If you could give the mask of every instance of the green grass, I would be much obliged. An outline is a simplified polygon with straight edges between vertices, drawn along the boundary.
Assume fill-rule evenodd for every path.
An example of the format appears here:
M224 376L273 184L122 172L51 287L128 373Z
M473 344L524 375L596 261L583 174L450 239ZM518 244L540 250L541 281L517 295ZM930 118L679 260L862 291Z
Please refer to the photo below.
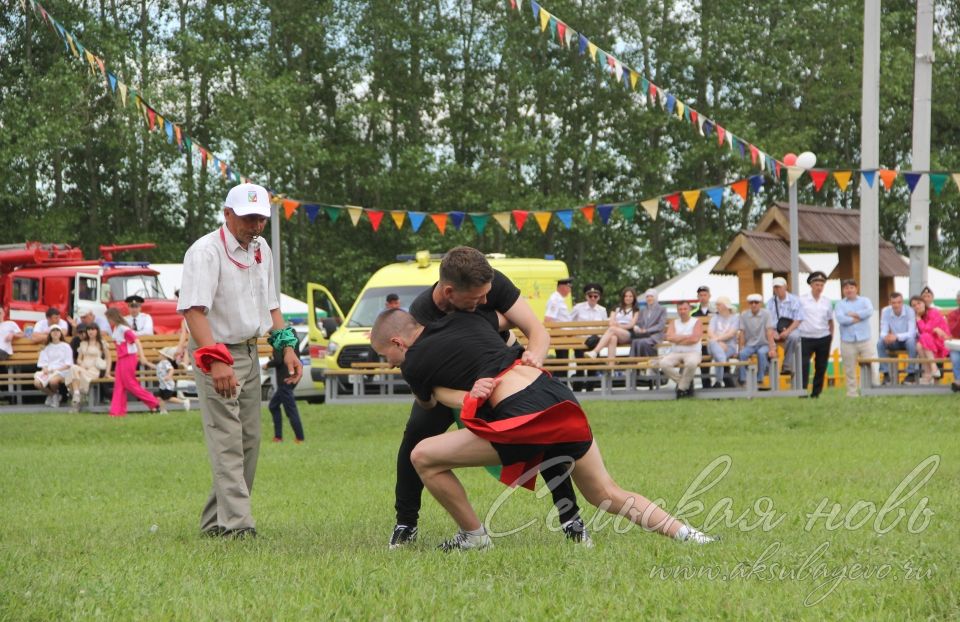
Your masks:
M395 453L408 411L408 406L303 406L307 444L263 444L254 497L259 539L239 543L198 538L197 516L209 488L210 476L197 413L109 420L105 415L0 415L0 620L109 619L113 620L416 619L522 620L587 619L943 619L960 617L958 597L960 441L956 396L848 400L833 393L818 401L790 399L718 402L648 403L587 402L587 410L611 474L624 487L665 501L671 509L702 468L718 457L730 456L730 471L699 498L709 509L728 497L734 514L751 513L759 498L769 498L781 522L768 531L721 524L710 529L725 539L709 547L686 546L636 529L616 534L612 524L593 530L596 548L584 551L567 545L551 526L549 501L522 490L509 497L489 523L502 530L536 518L535 526L498 540L494 551L444 556L433 548L456 529L432 498L425 497L419 544L409 550L385 550L392 524ZM930 456L940 456L937 472L901 507L907 516L886 534L877 533L872 519L857 529L828 529L822 519L807 530L807 518L824 498L848 511L860 500L880 507L915 466ZM477 468L461 474L482 517L506 489ZM925 528L906 524L925 496L931 515ZM692 524L703 525L702 514L688 517ZM906 578L908 564L922 576ZM700 574L691 578L674 577L674 572ZM739 577L728 576L739 563Z

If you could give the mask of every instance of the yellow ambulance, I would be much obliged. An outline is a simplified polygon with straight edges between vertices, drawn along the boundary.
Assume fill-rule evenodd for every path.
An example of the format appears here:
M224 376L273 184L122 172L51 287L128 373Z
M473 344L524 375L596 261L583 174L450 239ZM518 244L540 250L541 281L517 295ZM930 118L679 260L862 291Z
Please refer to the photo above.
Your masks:
M383 267L371 276L348 313L344 314L328 289L321 284L309 283L307 287L308 320L310 339L311 377L318 389L323 390L326 369L349 369L353 363L378 361L378 356L370 346L369 333L377 315L385 309L387 294L398 294L401 308L408 308L417 295L434 284L438 279L439 266L442 255L432 255L427 251L420 251L413 256L397 257L399 261ZM490 265L510 278L530 304L537 317L542 320L549 296L555 291L557 281L569 277L567 265L562 261L552 259L512 258L499 254L487 254ZM349 376L337 376L341 392L352 392Z

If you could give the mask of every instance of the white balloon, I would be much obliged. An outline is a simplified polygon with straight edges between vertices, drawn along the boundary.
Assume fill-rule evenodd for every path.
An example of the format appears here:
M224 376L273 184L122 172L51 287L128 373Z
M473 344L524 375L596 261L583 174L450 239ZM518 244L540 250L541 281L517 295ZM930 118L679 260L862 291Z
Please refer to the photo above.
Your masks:
M806 169L812 168L816 165L817 159L815 154L809 151L805 151L797 156L797 166Z

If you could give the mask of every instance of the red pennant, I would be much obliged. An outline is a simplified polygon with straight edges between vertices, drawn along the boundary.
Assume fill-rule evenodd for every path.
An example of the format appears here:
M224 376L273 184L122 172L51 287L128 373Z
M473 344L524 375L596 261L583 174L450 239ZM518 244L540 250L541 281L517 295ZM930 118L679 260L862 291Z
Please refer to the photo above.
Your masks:
M446 212L441 214L431 214L431 218L437 227L441 234L441 235L445 235L445 229L447 221L447 216Z
M778 180L780 178L781 174L781 162L779 161L775 161L775 174Z
M282 203L286 219L289 220L293 214L299 206L299 202L295 200L289 199L285 199Z
M681 196L679 192L667 196L663 198L670 204L673 211L679 212L680 208L680 198Z
M515 0L510 0L510 4L512 9L516 10L517 8L517 1Z
M589 204L581 208L581 212L588 223L593 224L593 221L595 213L595 204Z
M810 170L808 172L810 176L813 181L815 190L819 192L828 176L829 171L825 170Z
M757 160L758 154L758 150L754 145L750 144L749 146L751 158L751 163L755 165Z
M148 107L147 109L148 117L149 131L153 131L155 127L156 116L156 112L152 109Z
M691 120L692 124L696 127L698 123L698 119L699 115L697 111L691 109Z
M521 231L525 223L529 213L523 210L513 210L512 213L518 232Z
M747 200L748 184L748 180L744 179L733 183L729 187L735 192L745 201Z
M559 41L561 46L565 46L565 37L566 25L562 22L557 22L557 32ZM515 0L510 1L515 2Z
M651 101L655 103L657 98L657 86L650 82L648 91Z
M381 223L382 219L384 215L384 212L379 210L367 210L367 215L371 223L372 227L375 232L377 231Z
M716 128L718 139L718 145L723 146L726 132L722 126L717 125Z
M208 156L207 152L204 148L200 147L201 159L201 167L205 169L207 166L207 162Z

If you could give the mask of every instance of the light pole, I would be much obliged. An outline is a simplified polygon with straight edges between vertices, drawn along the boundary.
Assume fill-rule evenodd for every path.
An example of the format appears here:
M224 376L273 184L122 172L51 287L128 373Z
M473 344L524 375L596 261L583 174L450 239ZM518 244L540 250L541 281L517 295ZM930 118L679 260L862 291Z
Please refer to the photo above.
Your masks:
M783 161L788 167L789 217L791 288L793 294L799 297L799 226L797 181L803 172L816 165L816 155L808 151L797 156L791 152L785 155Z

